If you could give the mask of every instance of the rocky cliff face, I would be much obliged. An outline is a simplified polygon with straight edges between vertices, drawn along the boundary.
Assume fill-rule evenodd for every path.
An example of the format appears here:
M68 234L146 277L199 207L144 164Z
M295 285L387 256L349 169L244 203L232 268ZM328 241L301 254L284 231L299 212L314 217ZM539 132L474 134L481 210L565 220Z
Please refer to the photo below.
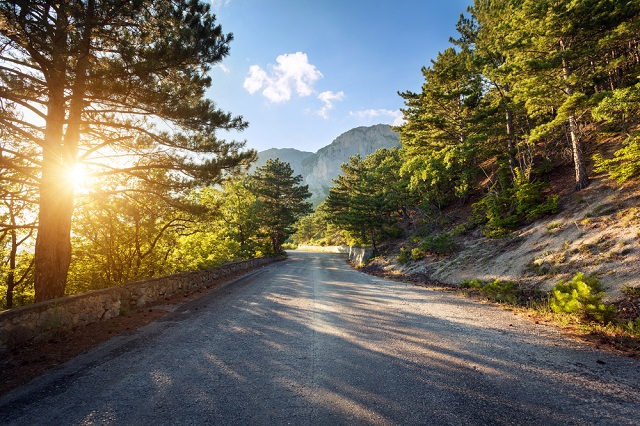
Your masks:
M349 158L360 154L363 158L379 149L400 146L399 135L387 125L380 124L369 127L360 127L350 130L339 136L329 145L319 150L315 155L304 160L303 165L305 173L305 181L316 202L318 198L323 199L328 195L329 189L332 185L332 179L336 178L341 171L341 164L348 162Z
M320 149L316 154L290 149L272 149L258 153L258 159L256 166L264 165L269 158L278 158L282 161L289 162L295 173L302 175L312 194L312 201L314 205L319 204L327 195L333 179L337 177L341 170L341 164L347 162L349 158L355 155L361 155L363 158L379 149L400 146L399 135L387 125L381 124L368 127L359 127L348 131L339 136L329 145Z
M310 152L300 151L296 149L288 148L280 149L276 148L272 148L265 151L259 152L257 161L252 166L250 169L250 174L258 167L264 166L269 159L279 159L290 164L294 172L294 175L304 175L303 165L303 161L308 158L315 155L314 153Z

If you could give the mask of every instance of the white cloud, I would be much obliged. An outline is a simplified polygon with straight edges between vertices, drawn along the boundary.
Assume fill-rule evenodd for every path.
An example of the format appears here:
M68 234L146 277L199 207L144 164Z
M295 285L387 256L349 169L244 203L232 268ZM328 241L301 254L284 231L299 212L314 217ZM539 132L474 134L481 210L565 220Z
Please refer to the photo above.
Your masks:
M378 119L381 117L387 117L387 123L396 126L401 126L404 122L403 115L400 110L375 109L369 109L367 110L351 112L350 111L350 115L362 118L370 121L374 119Z
M214 10L218 10L223 6L227 6L230 2L230 0L210 0L211 5Z
M231 71L228 67L223 64L217 64L215 67L219 68L226 74L230 73Z
M344 92L341 91L337 93L334 93L330 91L326 91L318 94L318 99L324 103L323 107L316 113L322 117L327 120L329 111L334 108L334 102L341 101L344 97Z
M289 101L294 91L300 97L310 96L313 92L313 83L323 77L322 73L316 69L316 67L308 62L308 58L306 54L299 52L292 54L285 54L281 55L276 58L277 65L270 67L269 72L267 72L257 65L251 66L248 76L245 80L243 86L251 95L262 89L262 94L272 102L282 102Z

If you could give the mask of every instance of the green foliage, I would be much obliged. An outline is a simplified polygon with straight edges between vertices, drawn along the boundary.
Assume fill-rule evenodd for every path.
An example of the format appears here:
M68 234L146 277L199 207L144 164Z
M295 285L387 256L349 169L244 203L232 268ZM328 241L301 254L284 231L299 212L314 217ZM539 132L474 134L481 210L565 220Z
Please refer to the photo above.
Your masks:
M518 302L520 292L518 286L513 281L501 281L497 279L486 284L480 289L482 294L491 300L501 303L514 304Z
M426 254L444 255L454 253L457 247L451 233L446 232L442 232L436 235L432 235L428 236L422 240L417 249L416 255L414 255L415 258L422 257Z
M595 164L594 171L600 173L606 173L612 178L621 183L640 176L640 132L629 129L640 117L640 83L633 86L608 92L593 110L593 117L597 120L619 128L627 135L623 147L615 152L613 158L607 160L599 153L594 155Z
M401 152L397 149L381 149L363 159L359 156L351 157L348 163L342 164L342 173L334 182L334 186L330 188L329 195L322 209L327 215L328 222L349 233L350 238L360 243L371 243L376 252L378 242L387 238L399 236L402 232L394 225L407 216L413 200L408 190L408 180L401 177L399 171L402 161Z
M470 280L464 280L460 282L458 286L461 288L474 288L479 289L483 287L485 283L485 282L479 279L472 279Z
M553 290L553 298L550 303L551 309L555 312L561 313L578 314L585 318L596 320L603 323L610 322L615 314L615 307L606 304L602 302L604 294L604 288L598 279L595 277L586 276L582 273L578 273L568 282L560 281Z
M342 245L354 245L352 239L347 235L348 233L330 222L324 203L322 203L317 207L315 212L300 219L295 226L297 231L291 237L292 241L297 244L306 244L322 246Z
M277 255L282 254L282 245L296 230L295 225L297 221L311 212L311 204L305 201L311 196L306 185L301 185L302 175L294 176L290 165L277 159L270 159L264 166L257 168L251 178L250 185L251 191L261 203L261 208L256 212L256 216L263 228L263 234L269 238L271 253Z
M98 1L26 2L13 0L0 2L0 105L0 130L3 140L3 170L12 169L20 174L19 182L37 178L37 199L38 234L35 249L34 280L37 300L46 300L64 295L71 258L72 218L76 203L73 184L66 176L80 161L89 164L95 177L123 176L119 193L133 190L138 183L154 184L155 174L170 171L151 191L161 199L200 185L220 183L224 177L236 174L255 158L255 150L243 150L244 143L219 139L218 131L242 131L248 124L241 118L220 110L206 94L211 82L210 69L228 55L232 35L223 33L206 2L186 0L160 1ZM124 262L130 253L111 253ZM95 274L105 274L96 267Z
M483 281L479 279L473 279L471 280L465 280L459 283L458 287L463 288L476 289L486 298L495 302L513 305L518 304L521 300L525 298L522 290L514 281L502 281L498 280L488 281Z
M398 261L398 264L403 265L409 262L412 258L412 251L406 248L402 247L400 250L397 261Z
M522 173L519 169L515 169L515 178L512 186L501 191L497 190L501 181L496 183L488 194L480 201L474 204L474 210L477 220L485 223L483 230L485 235L492 238L501 236L510 232L522 225L530 222L540 217L557 212L559 200L558 196L550 196L545 199L541 192L545 185L544 183L533 183L529 182L528 174ZM503 177L502 184L506 186Z
M74 251L68 277L67 294L74 294L90 290L118 285L131 281L164 274L173 271L169 259L176 248L181 235L191 233L197 217L203 218L204 210L180 194L158 198L152 191L153 186L168 181L163 173L149 173L154 182L148 185L138 184L135 196L116 191L121 186L123 178L117 176L103 180L101 189L106 192L87 195L91 201L77 207L74 218L73 229L73 239Z
M170 262L173 266L172 270L176 272L198 270L219 266L229 261L236 260L241 260L240 254L240 245L235 241L225 236L224 233L220 232L200 232L183 236L177 240L177 247L170 257Z
M640 175L640 133L635 133L624 142L624 146L614 153L614 158L610 159L606 159L600 154L595 154L594 157L595 164L594 171L600 173L607 173L613 179L619 183L623 183L631 179L637 179Z
M402 166L401 175L408 178L411 191L422 199L423 204L444 207L455 199L465 199L473 187L477 169L473 167L476 155L478 151L479 127L474 125L482 89L480 74L472 65L470 51L464 49L459 52L450 47L439 54L437 60L433 62L431 67L421 69L425 80L421 93L405 92L401 94L408 108L403 111L406 124L398 128L407 159Z
M27 305L34 302L35 294L33 283L33 253L26 251L16 253L15 264L15 268L11 270L11 263L10 259L5 263L0 267L0 296L0 310ZM10 256L10 252L4 254Z

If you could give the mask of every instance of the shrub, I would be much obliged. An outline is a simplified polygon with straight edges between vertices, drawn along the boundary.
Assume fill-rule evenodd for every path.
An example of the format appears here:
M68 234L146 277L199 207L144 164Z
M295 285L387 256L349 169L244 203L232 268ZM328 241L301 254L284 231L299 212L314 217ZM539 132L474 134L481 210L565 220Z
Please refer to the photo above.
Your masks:
M459 283L459 287L462 288L474 288L478 289L483 287L485 283L482 280L478 279L473 279L471 280L465 280Z
M479 279L473 279L471 280L465 280L459 283L459 288L469 288L478 289L481 295L494 302L505 303L515 305L519 303L521 299L525 299L525 295L521 288L513 281L501 281L497 279L495 280L486 282Z
M456 251L456 244L451 234L447 232L443 232L437 235L427 237L419 244L419 249L426 253L439 254L450 254Z
M568 282L560 281L553 290L553 297L550 302L550 306L553 311L559 313L564 313L577 314L587 319L592 319L602 323L610 322L613 318L615 314L615 307L606 304L601 301L604 295L604 288L598 279L592 276L586 276L582 273L578 273Z
M400 249L400 253L397 260L398 264L402 265L408 263L412 256L410 255L412 255L411 251L403 247Z
M505 176L500 176L501 185L495 184L491 191L480 201L473 205L476 221L485 223L483 230L486 237L494 238L502 236L516 229L523 224L529 223L536 219L558 211L559 200L558 196L551 196L545 199L542 193L545 183L530 183L528 174L516 169L516 175L511 188L507 185ZM506 189L498 191L497 187L505 187Z
M416 260L420 259L424 257L426 253L421 249L421 248L417 247L411 250L411 258L412 260Z
M515 304L519 301L519 290L516 284L512 281L501 281L497 279L486 284L481 289L481 293L491 300L502 303Z

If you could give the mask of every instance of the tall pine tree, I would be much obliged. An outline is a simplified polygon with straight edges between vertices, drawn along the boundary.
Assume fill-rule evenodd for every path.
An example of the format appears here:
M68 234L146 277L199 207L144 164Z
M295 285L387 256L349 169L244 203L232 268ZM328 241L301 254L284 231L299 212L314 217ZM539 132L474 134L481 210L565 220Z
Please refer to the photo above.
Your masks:
M224 33L209 10L209 5L197 0L68 0L57 2L42 0L12 0L0 2L0 99L7 110L18 113L0 115L0 127L28 144L36 154L25 159L32 163L28 171L37 175L39 191L39 220L35 254L35 285L37 301L63 296L71 255L70 231L74 204L74 188L68 176L78 163L88 164L93 177L124 173L134 180L152 182L150 170L166 170L171 181L158 187L157 192L178 191L195 183L214 183L254 158L254 152L241 152L242 143L221 141L214 136L218 129L243 129L247 123L220 110L204 95L211 82L207 70L227 55L232 36ZM24 159L24 154L8 147L11 155L2 157L10 168L12 159Z
M256 169L252 177L251 190L261 203L261 209L258 214L260 221L271 244L271 251L277 255L282 254L282 246L288 237L295 232L295 225L298 220L312 211L312 204L305 201L311 196L306 185L301 185L302 179L300 175L294 176L290 164L283 162L278 159L269 159L265 165Z
M441 208L456 198L463 199L468 195L472 187L475 167L474 161L478 147L477 143L478 129L476 122L478 107L482 93L482 83L480 73L473 67L471 53L467 50L457 51L453 48L449 48L438 55L431 67L421 69L425 79L421 93L405 92L399 94L404 98L406 107L403 112L406 123L397 128L406 154L407 160L402 167L402 174L410 176L412 189L421 195L426 202Z

